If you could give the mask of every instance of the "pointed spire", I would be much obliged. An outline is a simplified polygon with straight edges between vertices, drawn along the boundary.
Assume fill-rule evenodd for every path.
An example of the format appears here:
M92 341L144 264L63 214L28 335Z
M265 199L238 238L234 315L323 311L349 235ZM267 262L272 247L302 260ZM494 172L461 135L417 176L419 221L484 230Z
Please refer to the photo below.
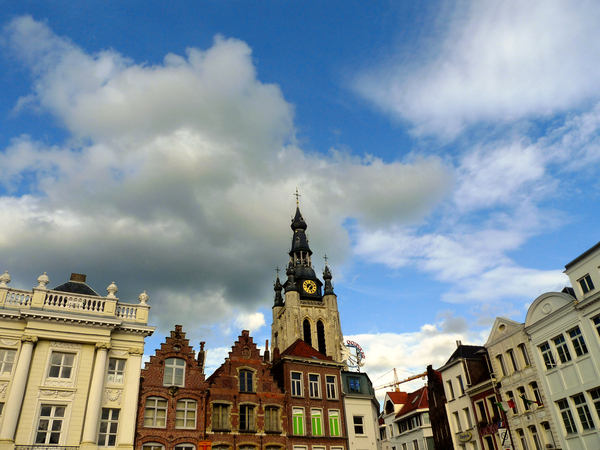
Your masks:
M326 265L324 270L323 273L323 278L325 282L324 291L324 295L327 295L334 294L333 288L331 280L332 280L332 275L328 266ZM327 257L325 256L326 261L327 261Z
M275 283L274 286L275 296L274 303L274 307L280 306L284 306L284 301L281 292L282 292L283 286L282 286L279 278L279 274L277 274L277 278ZM279 269L276 270L279 271Z
M285 284L285 288L286 292L293 291L298 291L298 289L295 283L295 270L294 265L292 261L289 262L286 272L287 277L288 275L288 279Z

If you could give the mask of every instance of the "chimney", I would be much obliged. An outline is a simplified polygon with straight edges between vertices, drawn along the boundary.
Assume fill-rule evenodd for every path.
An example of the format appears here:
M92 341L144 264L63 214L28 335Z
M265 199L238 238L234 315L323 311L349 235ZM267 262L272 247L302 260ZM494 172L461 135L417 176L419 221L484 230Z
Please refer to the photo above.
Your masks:
M71 273L71 276L70 281L77 282L85 283L86 281L86 275L83 274Z
M461 346L462 344L461 340L457 340L456 342L457 348Z

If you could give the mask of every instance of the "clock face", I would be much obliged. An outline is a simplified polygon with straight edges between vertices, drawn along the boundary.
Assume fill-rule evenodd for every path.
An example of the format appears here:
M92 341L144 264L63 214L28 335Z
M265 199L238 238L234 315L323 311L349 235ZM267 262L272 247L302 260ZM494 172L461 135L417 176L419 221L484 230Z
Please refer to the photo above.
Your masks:
M315 282L311 280L305 280L303 284L303 287L304 291L310 294L312 294L316 292L317 288L317 286Z

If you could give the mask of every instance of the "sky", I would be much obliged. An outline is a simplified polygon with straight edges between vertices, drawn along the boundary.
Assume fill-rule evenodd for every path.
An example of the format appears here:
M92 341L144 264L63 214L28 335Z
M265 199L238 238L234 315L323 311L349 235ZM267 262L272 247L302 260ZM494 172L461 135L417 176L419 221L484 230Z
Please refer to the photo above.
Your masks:
M444 364L459 341L482 346L497 315L524 323L528 306L540 295L569 285L563 266L598 242L600 132L600 4L592 1L322 1L90 1L8 0L0 15L0 271L10 271L12 288L30 289L45 271L53 288L68 280L71 272L87 274L87 283L101 295L114 280L121 303L136 303L141 291L149 294L150 323L158 328L146 345L146 355L152 354L175 324L181 324L195 348L204 340L208 349L207 374L219 366L243 328L263 347L269 336L276 270L287 264L297 187L317 272L321 274L328 256L345 338L360 343L366 355L364 369L376 386L393 380L392 367L404 378ZM422 380L401 386L406 390L419 388Z

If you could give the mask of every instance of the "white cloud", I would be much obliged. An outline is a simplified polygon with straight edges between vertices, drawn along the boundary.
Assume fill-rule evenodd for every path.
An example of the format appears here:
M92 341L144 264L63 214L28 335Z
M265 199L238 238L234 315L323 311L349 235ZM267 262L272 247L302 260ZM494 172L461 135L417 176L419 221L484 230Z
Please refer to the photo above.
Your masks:
M235 321L235 322L239 329L249 330L251 335L255 335L266 323L264 314L260 312L254 313L243 313L238 316Z
M583 106L591 99L598 99L600 91L597 81L600 75L600 31L597 25L600 18L600 6L594 1L566 2L558 0L484 2L472 1L454 3L455 10L451 14L441 9L446 16L438 22L448 28L431 33L440 41L433 45L429 39L426 47L415 47L414 52L403 60L390 61L380 67L366 71L356 78L354 85L356 90L382 108L412 124L417 134L437 134L452 138L465 127L480 122L511 122L522 118L546 116Z

